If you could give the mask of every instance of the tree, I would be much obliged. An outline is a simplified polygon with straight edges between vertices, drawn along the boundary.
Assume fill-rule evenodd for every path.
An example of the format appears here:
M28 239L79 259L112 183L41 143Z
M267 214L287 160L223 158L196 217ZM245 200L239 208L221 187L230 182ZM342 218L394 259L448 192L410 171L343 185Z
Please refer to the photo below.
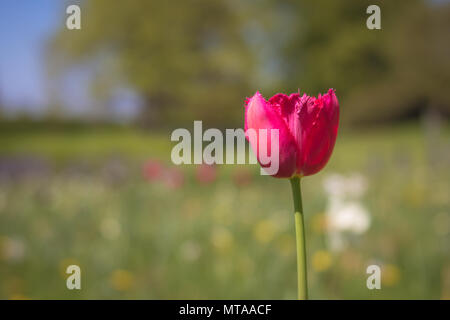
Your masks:
M252 67L252 59L241 33L239 17L227 0L212 0L146 1L132 0L125 3L115 1L97 0L82 3L82 30L78 31L60 30L53 40L50 57L56 75L60 76L64 70L82 64L94 63L97 67L95 91L99 93L108 92L110 88L122 85L130 85L145 98L146 105L140 117L140 121L156 126L168 122L176 124L188 119L200 119L213 125L235 124L237 119L241 116L244 99L249 92L248 76Z
M331 87L336 89L342 108L343 123L361 123L399 119L414 116L431 106L449 114L450 99L446 92L450 78L448 33L450 17L450 4L418 0L364 2L359 0L336 1L332 0L261 0L257 2L240 0L186 0L156 1L132 0L122 3L104 0L82 2L82 30L75 31L61 30L54 38L50 58L57 75L74 66L87 65L96 75L96 82L92 87L97 95L108 96L114 87L129 85L145 98L146 106L139 118L144 123L155 125L177 125L198 119L216 127L241 126L243 119L243 99L261 89L266 97L281 91L286 93L300 91L315 95ZM381 9L381 30L369 30L366 26L368 4L378 4Z
M340 1L326 0L308 1L291 1L292 10L299 12L301 24L297 27L294 36L285 48L285 58L290 67L286 79L292 91L297 87L315 94L331 87L335 87L342 106L342 120L354 123L392 120L417 115L420 111L433 105L448 113L450 109L450 100L444 87L448 86L450 73L448 56L449 48L448 34L450 17L449 4L434 4L420 0L380 2L376 1L370 3L379 5L381 9L381 30L370 30L366 28L366 9L369 3L360 0Z

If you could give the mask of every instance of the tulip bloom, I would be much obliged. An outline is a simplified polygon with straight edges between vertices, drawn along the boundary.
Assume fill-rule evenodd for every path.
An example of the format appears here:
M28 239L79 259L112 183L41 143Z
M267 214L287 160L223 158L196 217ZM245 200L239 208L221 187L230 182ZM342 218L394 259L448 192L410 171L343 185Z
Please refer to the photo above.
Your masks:
M245 130L254 129L259 139L259 129L279 129L279 170L273 177L286 178L308 176L316 173L324 167L330 158L336 140L339 118L339 105L334 90L330 89L327 93L316 98L296 93L290 95L278 94L266 101L259 92L247 101L245 111ZM253 149L258 153L256 142L249 139Z
M274 177L290 179L293 195L295 214L295 220L297 255L298 299L307 299L306 253L303 208L302 203L300 177L312 175L320 171L329 160L335 144L339 120L339 103L332 88L326 94L315 97L294 93L290 95L278 94L266 101L259 92L247 100L245 110L245 129L247 138L256 154L258 160L263 168L269 166L260 160L261 146L269 150L266 153L278 152L278 169ZM274 141L261 143L261 130L267 132L276 129L278 133L278 147L272 149ZM248 132L250 128L257 136L250 139Z

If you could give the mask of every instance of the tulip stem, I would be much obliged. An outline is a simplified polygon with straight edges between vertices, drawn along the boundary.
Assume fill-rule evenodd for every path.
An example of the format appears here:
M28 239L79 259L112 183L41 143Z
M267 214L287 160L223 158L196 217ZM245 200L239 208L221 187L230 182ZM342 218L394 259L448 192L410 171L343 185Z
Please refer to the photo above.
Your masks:
M305 241L305 237L304 218L302 201L301 192L301 185L299 177L294 177L290 179L292 190L294 203L295 217L296 240L297 260L298 291L298 300L308 300L307 279L306 249Z

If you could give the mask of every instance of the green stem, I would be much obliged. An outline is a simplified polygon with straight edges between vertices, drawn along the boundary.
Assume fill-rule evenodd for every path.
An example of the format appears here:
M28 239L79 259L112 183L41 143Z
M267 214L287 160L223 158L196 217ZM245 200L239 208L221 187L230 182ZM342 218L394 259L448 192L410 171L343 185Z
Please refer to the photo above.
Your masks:
M294 177L290 179L292 190L294 203L295 215L296 242L297 256L297 264L298 286L298 300L308 300L307 279L306 249L305 240L305 233L303 211L301 192L301 186L299 177Z

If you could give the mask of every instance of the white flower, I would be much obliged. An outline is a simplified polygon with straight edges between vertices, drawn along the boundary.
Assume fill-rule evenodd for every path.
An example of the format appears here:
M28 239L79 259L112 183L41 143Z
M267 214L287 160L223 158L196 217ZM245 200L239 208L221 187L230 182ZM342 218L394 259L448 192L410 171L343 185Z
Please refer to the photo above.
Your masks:
M10 237L5 237L2 244L2 254L4 258L8 261L13 262L18 262L22 260L24 258L25 254L25 246L24 242L18 239L8 238Z
M368 184L367 179L362 175L358 173L353 173L348 177L338 174L334 174L330 175L324 180L323 185L324 189L329 196L342 198L346 197L351 198L359 198L364 195L367 190Z
M363 175L358 173L353 173L347 180L347 182L346 189L349 196L354 198L358 198L364 195L367 190L368 186L368 184L367 180Z
M329 244L332 250L337 251L342 250L347 244L347 238L348 234L362 235L369 229L371 221L370 213L360 200L367 190L368 185L367 180L364 176L358 173L355 173L347 177L337 174L330 175L324 181L323 187L328 195L328 203L326 211L328 233L327 234Z
M335 231L346 232L346 231L351 232L357 234L361 234L367 231L370 225L370 215L366 208L359 202L353 201L342 202L338 200L333 200L332 204L327 212L328 221L328 228Z
M328 176L324 179L323 185L324 189L328 195L337 197L341 197L345 195L345 190L343 187L345 183L345 178L341 175L337 174L333 174Z
M196 242L192 241L185 241L180 248L180 253L182 258L187 261L192 262L198 259L201 254L201 249L199 245Z

